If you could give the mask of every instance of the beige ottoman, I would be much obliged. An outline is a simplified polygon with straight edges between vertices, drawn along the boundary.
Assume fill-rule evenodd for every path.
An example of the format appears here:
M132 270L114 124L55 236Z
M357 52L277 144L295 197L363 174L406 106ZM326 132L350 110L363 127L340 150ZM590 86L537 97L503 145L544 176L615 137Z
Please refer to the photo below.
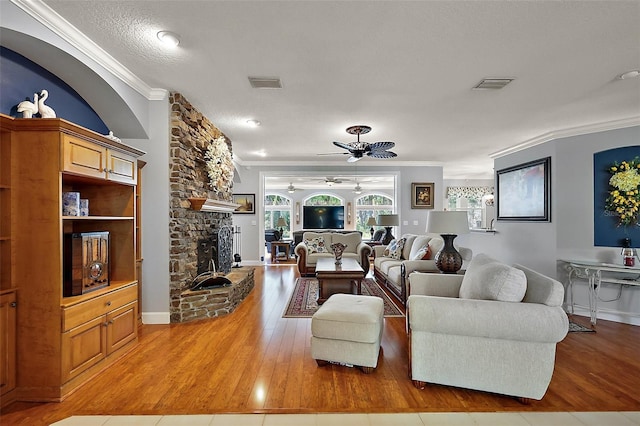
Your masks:
M384 307L382 298L371 296L344 294L334 294L323 304L313 316L311 324L312 333L311 342L311 354L320 367L330 362L360 366L365 373L370 373L377 365L381 339L383 331L383 319Z

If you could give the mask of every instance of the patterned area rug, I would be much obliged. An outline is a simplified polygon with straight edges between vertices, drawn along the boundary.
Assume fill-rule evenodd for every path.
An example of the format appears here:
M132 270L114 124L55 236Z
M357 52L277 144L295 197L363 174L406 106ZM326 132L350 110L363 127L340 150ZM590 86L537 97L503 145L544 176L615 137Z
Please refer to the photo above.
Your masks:
M318 309L317 299L318 295L318 281L314 278L298 278L289 301L282 316L285 318L302 318L311 317ZM362 294L381 297L384 303L384 317L403 317L405 316L395 303L384 292L372 278L365 278L362 282Z
M570 321L569 324L569 332L594 332L596 331L592 329Z

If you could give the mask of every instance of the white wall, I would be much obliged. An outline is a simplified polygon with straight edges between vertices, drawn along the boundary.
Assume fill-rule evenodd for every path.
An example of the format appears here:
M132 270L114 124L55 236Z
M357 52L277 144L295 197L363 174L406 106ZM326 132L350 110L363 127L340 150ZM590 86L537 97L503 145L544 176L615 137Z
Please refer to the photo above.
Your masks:
M551 156L551 223L496 221L496 234L473 233L467 236L468 244L475 254L483 252L508 263L519 263L566 283L566 276L559 259L576 259L620 262L619 248L594 247L593 238L593 153L617 147L637 145L640 140L640 126L558 139L495 160L494 165L496 170L549 156ZM609 302L599 302L598 306L601 311L598 317L640 325L640 286L623 288L620 300ZM588 307L588 296L586 283L577 281L574 291L576 303L584 307ZM606 285L601 290L601 299L608 300L616 297L619 287ZM580 309L576 312L588 317L588 311Z

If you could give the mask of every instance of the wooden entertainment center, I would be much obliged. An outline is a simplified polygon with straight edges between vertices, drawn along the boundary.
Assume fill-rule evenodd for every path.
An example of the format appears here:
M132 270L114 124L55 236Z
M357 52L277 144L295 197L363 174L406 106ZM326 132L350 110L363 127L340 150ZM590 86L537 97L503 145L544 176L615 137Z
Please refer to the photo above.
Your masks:
M17 119L0 114L1 141L0 151L0 289L2 320L1 388L3 405L15 400L28 401L61 401L74 390L135 346L137 342L138 312L137 243L140 231L137 225L137 159L143 152L62 119ZM108 285L66 298L63 291L65 276L65 234L94 232L108 232ZM79 191L81 198L89 200L89 216L64 216L62 206L63 193ZM84 252L87 266L92 256Z

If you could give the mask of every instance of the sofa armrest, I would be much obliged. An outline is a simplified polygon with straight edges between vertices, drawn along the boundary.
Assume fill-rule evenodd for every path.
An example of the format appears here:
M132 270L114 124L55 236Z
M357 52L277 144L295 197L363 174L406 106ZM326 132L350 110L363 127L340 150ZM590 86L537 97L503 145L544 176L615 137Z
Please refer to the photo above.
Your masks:
M373 250L376 258L385 256L384 255L384 252L386 248L386 246L384 245L376 245L378 246L373 246Z
M402 261L402 262L406 276L410 274L415 271L426 272L435 272L439 273L440 271L436 266L434 260L429 259L427 260L406 260Z
M556 343L562 340L568 332L568 317L562 308L533 303L522 303L467 299L413 295L408 298L407 307L409 314L407 318L408 324L411 330L442 334L531 342Z
M305 256L308 255L308 249L305 243L303 242L296 244L294 251L298 256L305 255Z
M365 276L369 272L370 264L369 257L372 252L372 247L367 244L361 241L356 248L356 250L359 255L361 265L364 271Z
M409 281L408 295L436 296L457 298L461 284L463 279L463 275L450 274L413 272L408 275Z

